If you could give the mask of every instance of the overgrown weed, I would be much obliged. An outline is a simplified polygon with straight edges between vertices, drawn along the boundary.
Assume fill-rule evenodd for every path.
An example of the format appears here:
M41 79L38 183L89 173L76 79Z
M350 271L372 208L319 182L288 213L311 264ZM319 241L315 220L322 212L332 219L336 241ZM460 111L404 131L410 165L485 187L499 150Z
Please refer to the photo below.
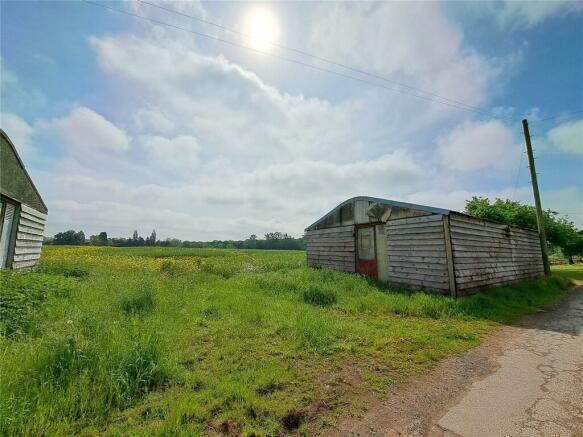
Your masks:
M26 274L5 270L0 270L0 337L5 336L13 339L31 334L37 331L38 325L46 308L47 302L53 298L65 298L69 296L71 285L66 279L32 272Z
M171 378L170 368L164 356L164 346L158 338L149 334L128 332L123 336L102 327L102 334L88 340L75 334L42 340L34 350L22 351L19 364L3 368L0 406L6 414L0 415L0 433L35 433L45 425L47 431L54 425L66 434L70 421L79 421L84 424L99 423L113 412L128 407L145 394L166 384Z
M325 307L329 307L337 302L337 297L336 293L332 290L317 286L318 285L311 285L308 289L303 292L302 297L304 302L316 306Z
M61 275L66 277L79 278L83 278L89 275L89 268L85 265L79 262L72 261L66 262L48 262L42 261L37 270L40 273L48 274L53 275Z
M314 312L310 313L306 312L298 315L295 321L295 334L297 341L298 347L306 351L326 354L331 352L331 347L341 334L339 329L335 323L330 318Z
M129 315L140 315L153 312L155 307L156 299L155 301L154 285L150 282L143 282L138 284L138 286L136 290L122 297L121 302L121 307L124 312Z

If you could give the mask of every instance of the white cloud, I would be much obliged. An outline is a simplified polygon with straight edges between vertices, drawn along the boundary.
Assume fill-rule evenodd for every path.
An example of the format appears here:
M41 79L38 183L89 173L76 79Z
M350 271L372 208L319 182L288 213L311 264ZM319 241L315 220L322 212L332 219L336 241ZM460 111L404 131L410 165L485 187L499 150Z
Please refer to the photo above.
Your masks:
M521 150L511 130L499 121L490 121L488 122L464 122L453 129L448 135L438 138L438 147L442 165L449 169L464 172L469 172L489 168L513 168Z
M34 154L34 149L31 143L31 138L34 132L33 127L28 124L25 120L13 114L7 113L0 113L0 124L15 146L19 154L23 157L29 157Z
M489 4L490 11L494 14L499 25L503 28L531 28L552 17L569 14L575 12L579 12L583 10L583 3L578 1L562 0L547 0L525 1L508 0Z
M138 130L143 132L166 133L170 132L175 128L175 124L159 110L153 109L139 109L133 117L134 124Z
M221 56L214 57L201 55L174 41L160 41L141 38L120 36L113 38L92 38L90 42L104 71L126 83L142 96L147 96L150 103L149 112L163 107L164 118L173 120L173 132L195 136L206 149L217 155L228 155L246 166L286 159L336 157L333 153L341 147L344 151L343 158L355 157L359 148L358 137L351 126L361 105L357 100L334 104L322 99L285 94L263 82L258 76Z
M417 137L440 121L460 114L428 105L426 101L368 90L336 100L283 92L248 69L222 56L203 55L195 45L160 30L143 36L132 34L89 38L100 68L124 93L111 99L121 114L127 101L145 102L143 108L127 107L132 135L146 154L132 154L132 162L152 175L138 182L133 171L107 177L74 166L56 182L63 213L94 225L86 232L99 232L106 222L124 236L137 226L155 227L160 235L190 239L243 237L247 234L281 230L298 236L309 223L349 196L366 195L399 199L425 192L430 181L436 190L451 182L450 176L437 175L436 156L429 141L403 140L411 135ZM373 7L353 5L359 17L356 24L366 29L383 28L380 42L368 34L358 36L364 45L350 52L360 57L355 67L376 65L377 71L394 73L415 83L454 92L453 97L476 103L485 100L486 86L496 68L480 55L463 48L463 34L446 19L438 5L404 7L380 4ZM419 20L434 33L435 47L428 47L406 21ZM351 10L345 5L333 5L341 25ZM96 211L106 203L116 212L115 217ZM344 41L329 41L333 56ZM319 29L325 29L327 16L317 15ZM168 170L172 177L159 178L161 168ZM366 24L369 17L380 26ZM159 212L149 216L147 212L153 208Z
M532 191L530 187L521 186L516 189L509 187L484 191L485 190L475 190L457 189L445 191L437 191L433 189L409 195L404 199L410 202L447 208L454 211L463 211L465 208L466 201L475 196L488 198L492 200L497 198L514 200L524 203L532 203Z
M497 198L514 200L525 204L534 205L532 187L529 185L516 187L508 187L486 191L452 190L447 192L431 190L415 193L404 197L403 200L417 203L442 207L457 211L464 211L466 201L474 196L483 197L493 200ZM543 209L549 209L558 212L560 216L567 216L579 229L583 229L583 193L580 187L568 186L557 189L542 191L541 198Z
M583 194L582 187L570 186L559 188L560 189L544 191L541 196L542 198L543 208L552 210L557 212L562 216L567 216L578 228L583 230Z
M142 235L147 235L155 228L160 239L169 236L187 238L198 238L202 240L210 240L218 238L239 238L260 232L268 232L274 229L290 232L292 228L286 223L269 218L253 219L242 217L225 216L219 217L196 217L169 209L138 206L109 201L79 202L68 200L54 202L51 209L52 217L49 215L48 232L57 232L70 226L70 223L84 223L86 235L94 234L105 230L110 236L130 236L134 228Z
M564 152L576 155L583 155L583 120L579 120L577 121L565 122L547 132L547 141L549 146L555 149L558 149Z
M172 169L184 168L185 169L193 169L198 166L199 162L200 145L195 137L189 136L180 136L170 139L160 136L142 136L140 139L141 146L145 149L150 159L154 166L160 165L160 166Z
M55 120L50 123L50 127L54 128L60 136L72 150L82 155L96 151L109 152L120 152L127 151L130 146L130 141L125 132L96 112L86 107L75 107L68 116Z
M78 222L88 234L106 230L112 235L129 235L134 228L145 234L155 227L160 237L173 236L185 239L242 238L249 234L280 230L299 236L307 225L346 198L360 194L426 203L435 206L463 205L463 201L479 192L468 188L467 171L507 168L509 155L513 171L520 152L513 137L500 122L464 123L440 139L438 152L432 147L437 122L459 123L460 111L399 94L366 88L347 81L345 90L334 84L334 91L309 94L285 91L305 89L294 76L292 89L283 80L272 82L254 72L269 69L273 60L265 59L259 68L243 54L237 63L212 44L200 49L197 38L146 24L146 32L89 38L89 43L108 82L117 92L108 96L121 129L93 111L89 125L102 127L98 130L116 132L113 151L128 151L111 162L84 159L79 151L61 167L60 176L55 178L51 230L59 231ZM462 31L451 23L438 4L329 4L304 21L314 23L314 33L305 32L312 44L305 49L424 88L473 105L485 104L492 91L491 85L509 65L486 57L466 46ZM75 137L69 143L87 144L85 137ZM129 150L130 134L138 147ZM327 87L329 75L318 76ZM449 170L441 172L439 161ZM139 13L155 14L150 8ZM129 7L143 7L133 2Z
M461 101L468 105L480 105L486 98L487 85L500 72L494 64L476 52L464 47L462 30L448 20L439 2L409 3L390 2L378 3L357 2L326 4L319 9L320 13L313 21L310 45L315 53L326 53L329 58L409 84L447 97L452 100ZM410 92L404 87L390 83L384 83L390 87ZM440 104L440 111L446 111ZM428 93L422 95L433 98Z
M178 229L169 222L161 222L155 226L160 235L170 235L188 239L202 238L213 231L216 238L238 238L245 235L240 228L234 227L227 229L224 225L228 220L243 219L250 223L276 223L278 229L298 235L316 217L343 200L354 195L401 196L417 191L423 187L423 175L432 174L430 170L419 165L416 158L401 151L388 154L373 160L342 164L337 164L321 161L305 161L275 164L243 173L226 163L210 164L193 172L196 176L191 182L179 184L148 184L144 185L96 176L64 174L55 180L62 199L74 202L76 206L69 214L100 202L110 202L138 210L150 208L172 211L190 217L191 226ZM123 230L124 235L139 223L129 220ZM275 228L261 227L254 232L267 232ZM202 222L206 223L203 233L198 225ZM87 228L88 232L99 232L98 228ZM79 217L79 223L86 219ZM215 223L214 218L222 218Z

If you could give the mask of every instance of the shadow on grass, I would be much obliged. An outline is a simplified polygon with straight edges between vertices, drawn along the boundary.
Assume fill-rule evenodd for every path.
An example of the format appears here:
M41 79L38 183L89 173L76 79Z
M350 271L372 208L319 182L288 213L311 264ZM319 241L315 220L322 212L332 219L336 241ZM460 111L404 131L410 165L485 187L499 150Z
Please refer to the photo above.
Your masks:
M558 299L567 294L574 284L571 280L564 277L552 277L521 282L483 290L477 293L459 298L455 298L437 293L425 292L367 278L365 280L369 286L373 287L390 297L388 305L394 313L407 316L418 317L428 317L437 319L458 318L482 319L504 324L514 324L522 317L536 312L547 307Z

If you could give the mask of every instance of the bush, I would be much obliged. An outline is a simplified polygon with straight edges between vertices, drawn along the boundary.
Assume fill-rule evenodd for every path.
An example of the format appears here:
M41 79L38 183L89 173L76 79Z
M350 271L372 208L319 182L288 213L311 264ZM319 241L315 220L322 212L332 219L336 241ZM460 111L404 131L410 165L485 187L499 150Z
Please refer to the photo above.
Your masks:
M336 293L331 290L325 289L320 288L315 286L312 286L303 292L303 298L304 302L316 306L327 307L332 305L336 303L337 301Z
M137 291L129 295L123 296L121 303L122 310L127 314L135 315L152 312L155 306L155 299L153 287L151 283L143 283L138 286Z
M67 280L37 273L21 273L5 270L0 272L0 336L15 338L19 336L30 334L36 329L37 323L45 309L46 301L53 297L68 297L70 290L70 285Z
M61 275L66 277L81 278L85 277L89 275L89 271L88 267L76 262L62 262L57 263L50 263L42 262L38 268L38 272L47 274L52 275Z

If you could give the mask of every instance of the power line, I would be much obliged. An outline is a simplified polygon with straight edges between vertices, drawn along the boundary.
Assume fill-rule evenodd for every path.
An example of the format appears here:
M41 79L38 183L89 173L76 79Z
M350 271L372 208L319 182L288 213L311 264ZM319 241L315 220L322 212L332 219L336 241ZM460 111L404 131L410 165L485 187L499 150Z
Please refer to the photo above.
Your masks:
M470 108L456 103L452 103L413 93L402 89L394 88L336 71L320 67L301 61L281 56L221 38L175 25L155 19L136 14L126 10L115 8L88 0L83 0L85 3L113 11L174 29L184 31L199 36L217 41L222 43L241 48L270 57L276 59L292 63L353 80L375 87L382 88L389 91L397 92L428 101L437 103L458 109L476 113L482 113L483 111Z
M467 104L458 100L448 98L436 93L419 88L373 73L357 68L299 49L274 42L269 42L270 46L296 53L354 72L397 85L410 90L415 91L435 97L444 101L459 105L472 110L486 114L490 114L491 110ZM246 33L211 21L203 18L192 15L145 0L134 0L140 3L203 23L243 37L252 41L252 36ZM561 117L563 115L546 118L538 121L536 123L545 121ZM583 113L583 110L571 112L571 114ZM507 117L507 119L515 119L520 117Z
M436 93L418 88L386 77L378 74L373 73L357 68L302 50L273 42L267 45L292 52L318 60L328 64L343 68L347 70L397 85L404 88L438 98L444 101L462 106L475 111L490 114L489 110L475 106L469 105L463 102L445 97ZM187 14L177 10L143 0L136 0L136 1L158 9L162 10L207 24L243 37L252 41L253 37L247 34L217 23L195 16Z
M516 179L513 191L512 200L513 202L515 199L515 198L517 187L519 182L520 174L522 166L524 153L525 153L523 149L521 151L520 161L517 172Z

